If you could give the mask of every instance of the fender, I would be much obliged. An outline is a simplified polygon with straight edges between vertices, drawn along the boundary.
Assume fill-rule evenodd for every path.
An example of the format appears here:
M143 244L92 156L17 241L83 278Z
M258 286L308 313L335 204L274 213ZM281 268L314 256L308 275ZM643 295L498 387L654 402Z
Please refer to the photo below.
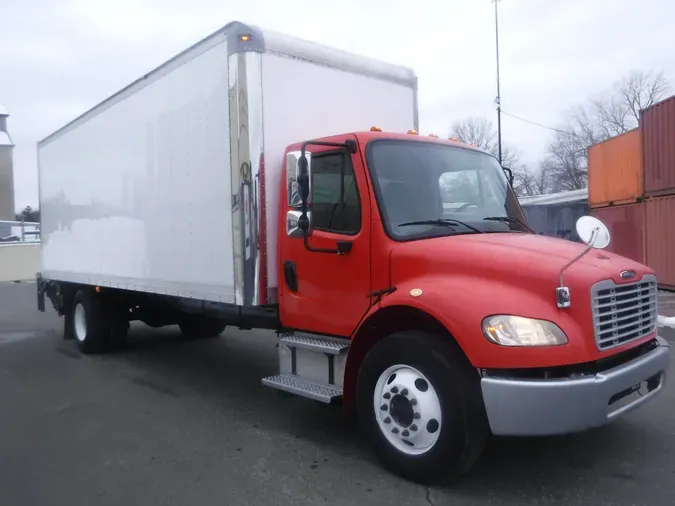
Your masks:
M552 287L556 283L548 278L526 284L513 284L498 280L483 278L473 274L456 274L443 276L433 275L411 278L395 284L396 291L382 297L381 301L372 306L353 334L345 372L345 400L350 396L350 390L354 387L360 364L370 348L381 339L396 331L405 329L407 319L412 318L425 329L430 327L447 332L449 338L455 340L473 366L477 368L494 369L540 368L569 365L597 360L635 346L654 338L654 334L607 352L600 352L595 345L590 307L590 294L579 294L573 307L563 310L557 308ZM560 346L542 347L510 347L497 345L485 339L481 327L484 317L496 314L508 314L553 321L564 331L568 338L568 343ZM551 296L545 299L541 294Z

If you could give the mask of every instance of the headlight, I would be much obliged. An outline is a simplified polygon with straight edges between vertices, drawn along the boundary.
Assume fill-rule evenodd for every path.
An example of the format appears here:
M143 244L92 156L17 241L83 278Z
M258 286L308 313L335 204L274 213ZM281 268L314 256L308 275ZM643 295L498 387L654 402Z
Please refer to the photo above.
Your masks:
M566 344L568 340L564 332L555 324L548 321L508 315L497 315L484 318L482 325L484 335L495 344L506 346L554 346Z

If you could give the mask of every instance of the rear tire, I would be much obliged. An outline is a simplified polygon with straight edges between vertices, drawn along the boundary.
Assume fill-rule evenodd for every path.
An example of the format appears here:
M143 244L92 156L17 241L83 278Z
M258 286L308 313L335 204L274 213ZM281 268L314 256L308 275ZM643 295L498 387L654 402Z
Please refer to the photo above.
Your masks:
M106 314L104 300L91 291L82 289L77 292L72 300L71 309L72 332L74 336L78 349L83 353L87 354L100 353L106 350L108 346L111 326L109 316Z
M226 323L222 320L203 316L191 315L186 315L180 320L179 327L184 336L194 339L207 338L211 338L216 337L222 333L226 327Z
M417 331L406 331L392 334L375 345L366 356L359 372L357 387L357 404L360 421L382 463L392 471L410 480L427 483L441 479L452 479L467 471L478 459L485 445L489 432L480 386L479 376L456 344L449 336Z

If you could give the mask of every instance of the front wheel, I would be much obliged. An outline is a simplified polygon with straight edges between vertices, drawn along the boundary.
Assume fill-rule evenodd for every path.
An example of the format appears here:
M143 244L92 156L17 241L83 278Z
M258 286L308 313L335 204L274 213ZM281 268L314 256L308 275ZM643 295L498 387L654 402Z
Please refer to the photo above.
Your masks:
M377 454L384 464L396 473L414 481L429 482L444 477L454 477L468 470L479 457L489 433L480 392L479 377L459 348L449 337L418 331L394 333L377 344L366 355L359 374L357 389L358 412L363 426L373 442Z

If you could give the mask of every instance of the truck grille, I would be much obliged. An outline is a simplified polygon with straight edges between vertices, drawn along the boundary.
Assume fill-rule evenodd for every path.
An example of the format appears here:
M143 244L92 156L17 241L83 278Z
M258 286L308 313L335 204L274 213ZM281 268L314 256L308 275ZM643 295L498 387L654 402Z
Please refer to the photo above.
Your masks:
M652 275L645 275L641 281L636 283L616 285L612 280L602 281L594 285L591 291L595 337L598 349L606 350L643 337L653 332L656 328L658 314L657 291L657 284L656 277Z

